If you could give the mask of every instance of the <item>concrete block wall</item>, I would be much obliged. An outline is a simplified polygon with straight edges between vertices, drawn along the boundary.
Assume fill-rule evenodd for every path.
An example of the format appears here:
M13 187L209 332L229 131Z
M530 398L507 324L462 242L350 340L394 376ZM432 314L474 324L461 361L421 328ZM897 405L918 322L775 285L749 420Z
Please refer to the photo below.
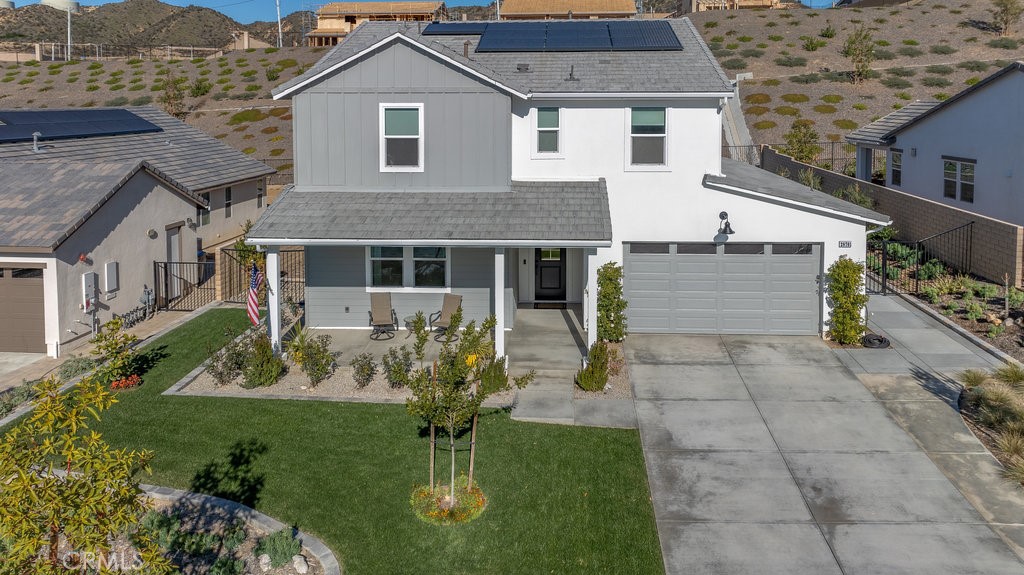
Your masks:
M901 240L916 241L972 222L971 272L986 279L1001 284L1005 273L1009 274L1012 285L1021 286L1024 279L1024 227L987 217L930 200L799 162L764 145L762 149L762 168L797 180L801 171L810 169L822 180L822 190L829 193L855 184L877 203L875 209L891 218Z

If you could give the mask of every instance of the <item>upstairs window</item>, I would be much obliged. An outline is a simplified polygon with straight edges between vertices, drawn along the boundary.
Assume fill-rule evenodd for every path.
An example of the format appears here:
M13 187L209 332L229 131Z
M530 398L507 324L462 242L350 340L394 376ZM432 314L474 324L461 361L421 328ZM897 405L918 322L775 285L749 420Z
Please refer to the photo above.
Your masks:
M902 151L891 151L890 160L890 185L894 187L900 187L902 183Z
M631 134L631 165L664 165L666 156L666 108L631 108L630 134Z
M537 113L537 153L559 153L559 108L538 108Z
M945 198L956 199L968 203L974 203L975 171L976 162L972 160L964 160L943 158L943 193Z
M259 209L264 207L265 187L265 179L260 179L257 183L257 194L256 198L257 202L257 208Z
M226 187L224 194L224 208L225 218L230 218L232 211L232 192L231 187Z
M423 137L423 104L381 104L381 140L380 145L381 171L399 172L404 171L423 171L423 158L424 154Z
M204 202L206 202L207 207L197 206L196 211L196 221L200 227L210 225L210 193L203 193L199 195Z

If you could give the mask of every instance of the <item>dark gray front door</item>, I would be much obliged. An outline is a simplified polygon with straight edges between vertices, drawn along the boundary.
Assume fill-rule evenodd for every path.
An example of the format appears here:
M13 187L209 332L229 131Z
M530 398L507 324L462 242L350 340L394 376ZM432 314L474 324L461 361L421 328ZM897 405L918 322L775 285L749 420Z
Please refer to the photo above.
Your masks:
M535 255L535 300L566 300L566 250L555 248L537 248Z

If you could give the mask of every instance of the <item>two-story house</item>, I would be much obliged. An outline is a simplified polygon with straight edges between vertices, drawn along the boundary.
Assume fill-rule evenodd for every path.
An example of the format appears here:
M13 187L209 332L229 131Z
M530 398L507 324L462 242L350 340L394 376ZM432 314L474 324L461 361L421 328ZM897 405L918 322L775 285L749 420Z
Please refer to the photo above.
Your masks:
M184 297L189 287L179 271L194 266L201 251L239 236L245 219L256 219L265 207L265 179L274 169L152 107L122 109L0 110L0 325L0 351L47 353L54 357L88 340L99 324L139 306L143 292L155 288L154 262L168 262L160 292L164 298Z
M505 331L514 327L517 306L580 305L589 344L596 340L596 280L598 267L611 261L624 264L629 330L635 332L819 334L828 315L820 283L823 270L842 255L864 259L866 224L887 224L888 218L759 169L721 158L722 107L733 88L688 19L653 21L627 20L416 24L366 23L307 72L273 91L276 98L293 100L296 180L254 226L249 242L267 247L271 295L276 291L278 245L306 245L306 315L310 327L366 328L371 292L390 291L399 316L438 309L444 292L461 294L467 320L497 315L497 352L504 353ZM271 336L279 342L278 302L271 296Z
M857 178L867 180L871 179L873 150L884 150L887 154L885 185L896 190L1018 225L1024 225L1024 196L1015 171L1024 164L1024 113L1020 104L1024 98L1024 64L1016 61L945 101L920 101L914 102L850 133L846 138L848 142L857 146Z

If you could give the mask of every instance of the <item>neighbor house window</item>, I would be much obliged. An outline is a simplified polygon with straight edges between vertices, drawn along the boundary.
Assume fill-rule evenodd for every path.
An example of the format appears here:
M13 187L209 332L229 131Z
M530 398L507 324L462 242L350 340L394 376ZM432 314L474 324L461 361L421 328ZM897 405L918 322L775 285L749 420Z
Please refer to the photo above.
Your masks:
M206 207L202 206L197 206L196 211L196 220L199 226L205 226L210 224L210 212L209 208L210 204L210 193L203 193L199 195L206 204Z
M971 160L943 159L943 193L945 198L956 199L968 203L973 203L975 182L975 162Z
M380 150L382 171L423 171L424 146L423 141L423 104L381 104L381 135Z
M892 186L897 187L901 186L902 180L902 151L892 151L890 158L890 182Z
M666 156L666 108L632 108L630 125L631 143L631 165L664 165Z
M230 218L232 211L232 192L231 187L226 187L224 194L225 218Z
M537 152L542 153L559 153L559 108L538 108L537 113Z
M449 249L444 247L393 247L373 246L368 249L368 288L445 288L449 285L450 254Z
M261 179L257 183L257 194L256 198L257 202L257 208L264 208L265 186L265 180Z
M371 280L369 284L373 287L403 287L404 248L400 247L370 247Z

